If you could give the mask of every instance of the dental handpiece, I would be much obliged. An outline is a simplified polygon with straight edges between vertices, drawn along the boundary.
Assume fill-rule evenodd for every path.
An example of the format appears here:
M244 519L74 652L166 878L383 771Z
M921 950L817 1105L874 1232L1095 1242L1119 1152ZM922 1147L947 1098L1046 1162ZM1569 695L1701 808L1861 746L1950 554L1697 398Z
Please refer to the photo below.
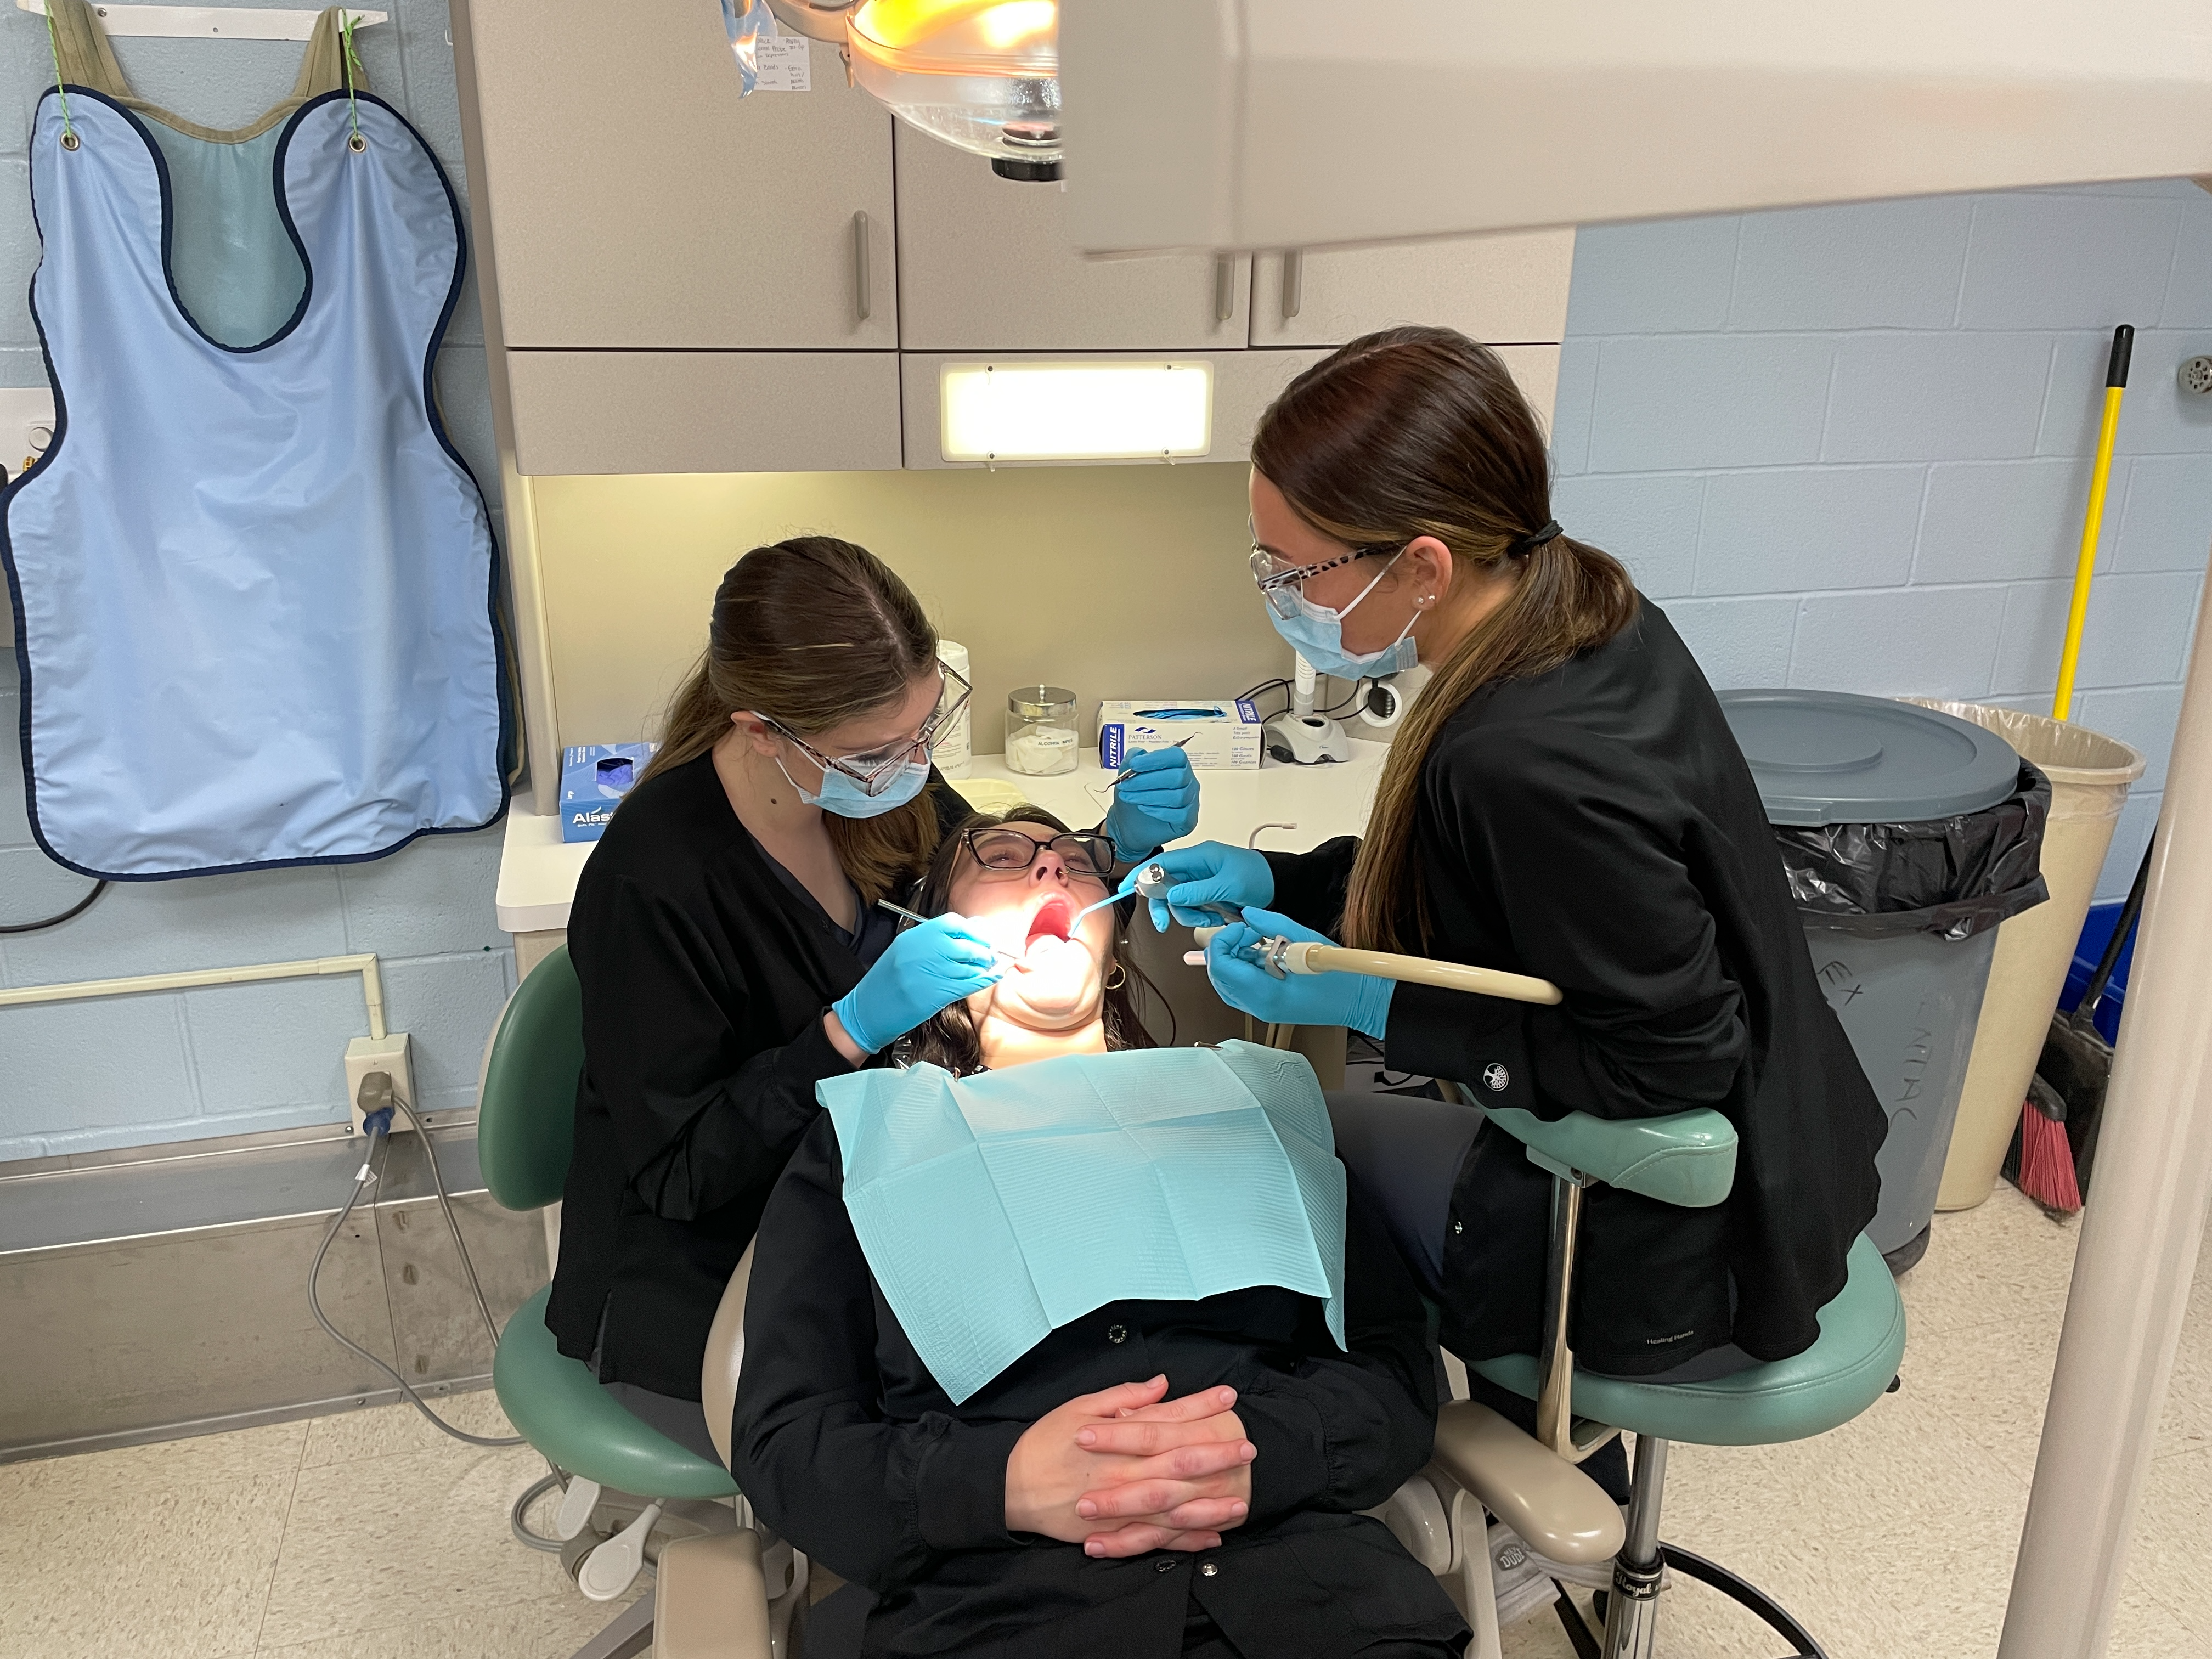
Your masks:
M1133 890L1139 897L1165 902L1169 890L1175 884L1174 878L1162 865L1153 862L1139 871L1133 880ZM1182 907L1204 910L1217 916L1225 924L1242 921L1241 910L1235 907L1217 902Z
M879 899L877 902L878 908L912 922L923 923L932 919L884 899ZM994 946L994 954L1010 963L1019 963L1023 959L1019 955L1000 947Z
M1070 921L1070 930L1090 914L1107 908L1133 896L1149 899L1164 894L1170 881L1164 870L1156 863L1137 872L1132 885L1120 891L1110 891L1104 897L1080 908Z

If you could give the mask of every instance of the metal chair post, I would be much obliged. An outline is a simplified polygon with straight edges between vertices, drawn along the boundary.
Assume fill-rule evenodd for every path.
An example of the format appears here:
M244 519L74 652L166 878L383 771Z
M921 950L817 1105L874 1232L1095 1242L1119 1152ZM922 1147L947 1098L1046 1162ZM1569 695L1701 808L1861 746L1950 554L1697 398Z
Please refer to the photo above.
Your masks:
M1654 1437L1638 1437L1626 1538L1614 1563L1612 1595L1607 1607L1602 1652L1606 1659L1651 1659L1656 1642L1657 1601L1665 1562L1659 1534L1660 1515L1669 1442Z
M1536 1437L1540 1443L1566 1460L1579 1461L1572 1434L1572 1381L1574 1367L1570 1322L1583 1189L1589 1180L1577 1171L1554 1171L1553 1180Z

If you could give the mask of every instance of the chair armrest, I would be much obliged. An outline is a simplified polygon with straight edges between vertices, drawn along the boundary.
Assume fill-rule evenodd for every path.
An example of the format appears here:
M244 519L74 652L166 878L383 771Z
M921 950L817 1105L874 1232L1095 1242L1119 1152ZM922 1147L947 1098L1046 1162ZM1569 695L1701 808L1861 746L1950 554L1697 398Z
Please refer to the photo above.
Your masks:
M702 1364L702 1404L710 1437L726 1468L732 1462L732 1420L744 1348L744 1312L755 1245L749 1242L728 1282L711 1325Z
M1600 1565L1619 1553L1625 1534L1622 1511L1579 1468L1550 1451L1486 1406L1469 1400L1446 1403L1439 1413L1433 1451L1433 1462L1540 1554L1566 1565Z
M1732 1124L1717 1110L1698 1109L1660 1117L1609 1120L1576 1111L1557 1120L1544 1120L1521 1108L1490 1109L1488 1120L1523 1143L1530 1160L1556 1176L1572 1170L1620 1188L1683 1207L1708 1207L1724 1202L1731 1188L1737 1156L1737 1135Z
M730 1533L691 1536L668 1542L659 1553L655 1589L653 1659L771 1659L772 1644L759 1533L749 1528Z

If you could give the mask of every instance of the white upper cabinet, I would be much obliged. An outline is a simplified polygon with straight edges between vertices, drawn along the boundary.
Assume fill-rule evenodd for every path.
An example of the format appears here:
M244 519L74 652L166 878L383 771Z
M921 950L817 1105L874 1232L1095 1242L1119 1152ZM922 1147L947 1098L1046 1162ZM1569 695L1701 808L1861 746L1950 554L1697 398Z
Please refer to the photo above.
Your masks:
M1185 352L1243 348L1248 337L1249 260L1187 254L1091 262L1072 252L1064 224L1066 197L1058 184L1010 181L994 175L986 158L960 151L901 125L896 133L900 343L905 350L930 352L1092 351Z
M1255 262L1250 340L1255 346L1335 346L1376 329L1405 323L1443 324L1490 343L1558 343L1563 337L1575 233L1570 228L1504 234L1375 248L1332 249L1266 254Z
M811 46L811 91L740 94L739 76L716 7L692 0L453 0L455 33L467 33L484 178L471 181L486 192L500 331L508 349L576 348L892 350L897 346L891 116L868 94L849 86L835 48Z

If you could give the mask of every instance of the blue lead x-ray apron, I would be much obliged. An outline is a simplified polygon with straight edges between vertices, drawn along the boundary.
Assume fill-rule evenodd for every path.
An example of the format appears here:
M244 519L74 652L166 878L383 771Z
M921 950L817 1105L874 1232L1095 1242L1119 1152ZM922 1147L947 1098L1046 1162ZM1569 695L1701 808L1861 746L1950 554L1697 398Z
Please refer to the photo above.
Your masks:
M437 161L406 120L349 78L333 12L325 12L293 97L247 129L214 133L134 98L82 0L51 0L65 88L41 99L32 134L30 177L45 252L31 291L59 414L53 446L5 495L3 552L16 611L25 765L33 832L51 856L85 873L131 880L385 855L421 833L481 828L504 811L507 710L491 532L479 488L447 439L432 398L430 368L460 289L464 253L459 207Z

